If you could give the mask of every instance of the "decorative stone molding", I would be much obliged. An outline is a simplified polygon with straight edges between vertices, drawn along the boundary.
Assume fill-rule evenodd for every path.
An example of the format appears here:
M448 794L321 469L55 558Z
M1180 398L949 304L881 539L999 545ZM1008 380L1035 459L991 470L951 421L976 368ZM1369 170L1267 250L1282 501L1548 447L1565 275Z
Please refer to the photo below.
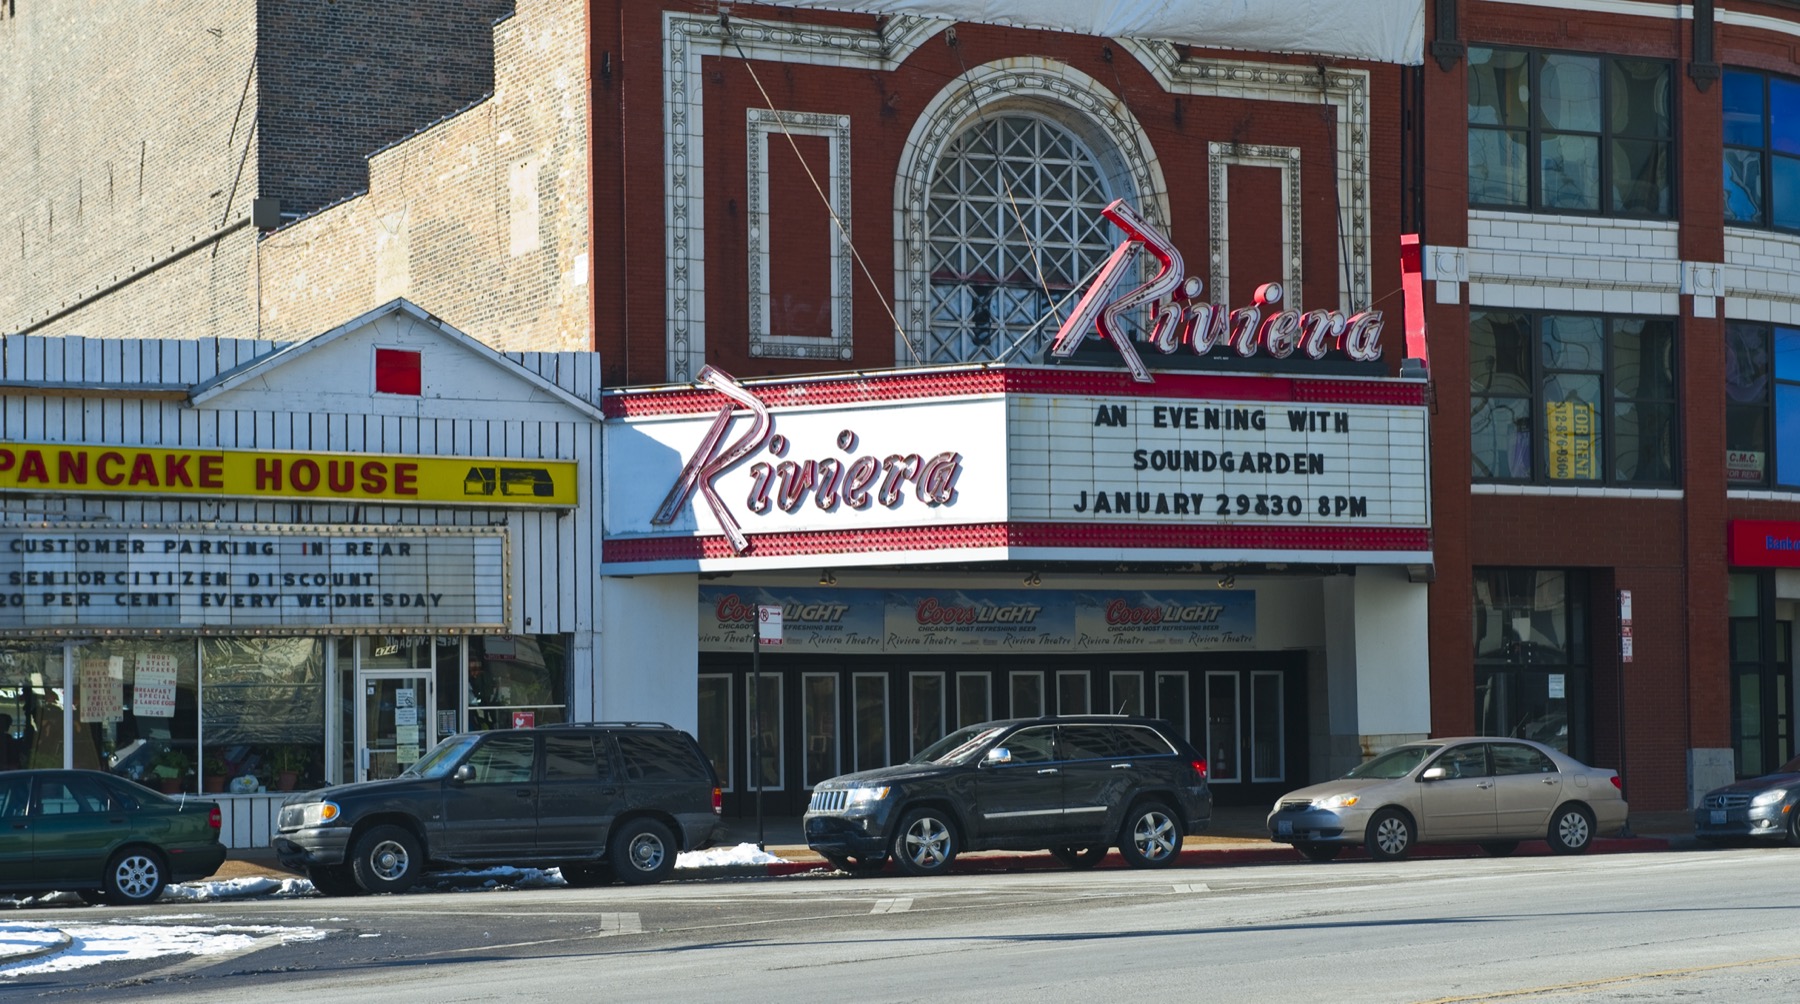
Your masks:
M1212 142L1208 144L1209 254L1209 275L1206 294L1211 303L1233 303L1230 289L1228 168L1234 165L1275 168L1281 175L1281 250L1284 309L1302 310L1303 284L1300 148ZM1259 285L1268 277L1253 277ZM1248 302L1248 295L1239 295L1238 300Z
M934 167L951 140L983 116L1010 108L1028 108L1056 119L1086 141L1099 159L1117 196L1130 199L1150 222L1167 232L1170 211L1164 174L1145 131L1114 93L1089 76L1065 64L1040 57L1015 57L976 67L948 83L921 111L903 150L897 172L895 199L895 251L898 271L895 310L902 329L896 332L896 358L901 365L923 363L918 349L905 343L908 336L920 346L930 322L930 276L927 214L930 183Z
M702 57L712 55L735 57L740 49L749 58L891 71L926 40L949 27L952 22L906 15L888 18L878 30L731 18L728 27L717 17L665 11L663 21L666 271L666 345L669 381L686 381L697 373L705 358L704 131Z
M1331 106L1336 113L1339 241L1347 250L1347 260L1340 264L1347 274L1340 286L1340 309L1348 313L1371 305L1369 193L1370 185L1369 72L1362 70L1204 58L1184 58L1174 45L1163 42L1120 39L1115 42L1141 62L1169 92L1176 94Z
M849 116L749 109L747 115L748 289L749 352L752 357L851 360L853 344L853 257L850 241L851 227L850 120ZM786 143L789 135L819 136L827 139L829 152L827 178L819 179L831 207L829 266L830 292L830 335L826 338L774 334L771 329L769 274L770 246L769 193L769 142Z

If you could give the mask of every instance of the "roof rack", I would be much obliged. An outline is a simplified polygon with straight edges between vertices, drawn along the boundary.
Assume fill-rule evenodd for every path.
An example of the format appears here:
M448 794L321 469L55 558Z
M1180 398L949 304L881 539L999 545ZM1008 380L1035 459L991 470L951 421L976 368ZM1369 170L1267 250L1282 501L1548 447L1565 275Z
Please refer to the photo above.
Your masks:
M558 723L554 725L547 724L543 727L622 728L653 728L674 729L674 726L664 722L648 721L604 721L600 722L580 722Z

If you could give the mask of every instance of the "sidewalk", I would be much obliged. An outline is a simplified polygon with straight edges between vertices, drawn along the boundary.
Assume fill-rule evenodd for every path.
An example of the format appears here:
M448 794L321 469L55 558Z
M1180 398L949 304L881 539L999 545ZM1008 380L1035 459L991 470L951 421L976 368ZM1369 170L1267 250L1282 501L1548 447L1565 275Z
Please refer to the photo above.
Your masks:
M1220 807L1205 832L1186 837L1177 865L1188 867L1213 867L1302 861L1292 847L1270 841L1264 821L1267 810L1261 807ZM830 869L822 857L807 847L798 817L765 818L761 832L764 850L783 861L764 865L723 865L679 869L676 880L790 875ZM1596 837L1592 853L1626 853L1692 849L1701 846L1692 835L1691 816L1685 812L1635 814L1630 821L1631 837ZM1060 868L1064 867L1046 852L995 851L960 854L953 866L959 872L1000 872ZM235 850L213 878L217 880L259 876L290 878L298 874L283 869L267 850ZM729 833L722 846L758 842L758 827L755 819L728 819ZM1469 845L1420 845L1413 854L1420 857L1455 857L1481 853ZM1548 845L1528 841L1516 852L1521 856L1549 855ZM1124 867L1116 849L1099 867ZM1359 848L1348 849L1343 860L1353 860L1364 854Z

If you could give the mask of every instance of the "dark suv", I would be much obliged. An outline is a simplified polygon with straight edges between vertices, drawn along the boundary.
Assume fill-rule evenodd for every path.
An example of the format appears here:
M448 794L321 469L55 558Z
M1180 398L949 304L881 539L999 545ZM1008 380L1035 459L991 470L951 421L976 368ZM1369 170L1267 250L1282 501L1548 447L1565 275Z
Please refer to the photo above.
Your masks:
M661 723L592 723L458 734L444 740L397 778L328 787L289 798L280 810L272 846L284 866L303 867L317 889L326 895L404 891L432 867L482 865L557 867L571 886L657 882L670 876L678 851L703 848L723 836L719 783L710 764L690 734Z
M1206 762L1166 721L1118 716L1070 716L989 722L963 728L927 748L905 764L835 777L816 786L804 822L808 845L840 869L853 872L879 869L890 856L901 872L916 875L942 874L959 852L969 849L1048 849L1070 867L1091 867L1115 844L1130 867L1159 867L1174 862L1185 834L1203 830L1212 816Z

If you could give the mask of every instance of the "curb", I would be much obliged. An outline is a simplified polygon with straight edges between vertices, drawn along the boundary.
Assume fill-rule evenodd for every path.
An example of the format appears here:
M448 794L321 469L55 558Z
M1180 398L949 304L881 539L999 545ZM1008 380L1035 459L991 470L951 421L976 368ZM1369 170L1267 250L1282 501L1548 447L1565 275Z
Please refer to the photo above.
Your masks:
M73 938L58 929L58 942L16 952L0 955L0 967L6 967L35 960L43 957L60 953L71 947Z
M1276 863L1309 864L1290 846L1271 842L1271 846L1230 849L1189 848L1180 851L1174 867L1225 867ZM956 857L950 871L961 874L1002 873L1028 871L1062 871L1068 869L1047 852L977 852ZM833 873L832 865L822 860L799 860L757 865L733 865L683 869L676 878L697 879L781 877L812 873ZM1672 840L1663 837L1595 838L1588 854L1605 854L1658 852L1672 850ZM1414 858L1457 858L1486 856L1472 844L1421 845L1408 856ZM1514 852L1517 857L1555 857L1548 845L1532 846L1528 843ZM1350 847L1340 860L1369 860L1361 847ZM1124 867L1116 849L1097 868ZM890 863L879 874L895 874Z

